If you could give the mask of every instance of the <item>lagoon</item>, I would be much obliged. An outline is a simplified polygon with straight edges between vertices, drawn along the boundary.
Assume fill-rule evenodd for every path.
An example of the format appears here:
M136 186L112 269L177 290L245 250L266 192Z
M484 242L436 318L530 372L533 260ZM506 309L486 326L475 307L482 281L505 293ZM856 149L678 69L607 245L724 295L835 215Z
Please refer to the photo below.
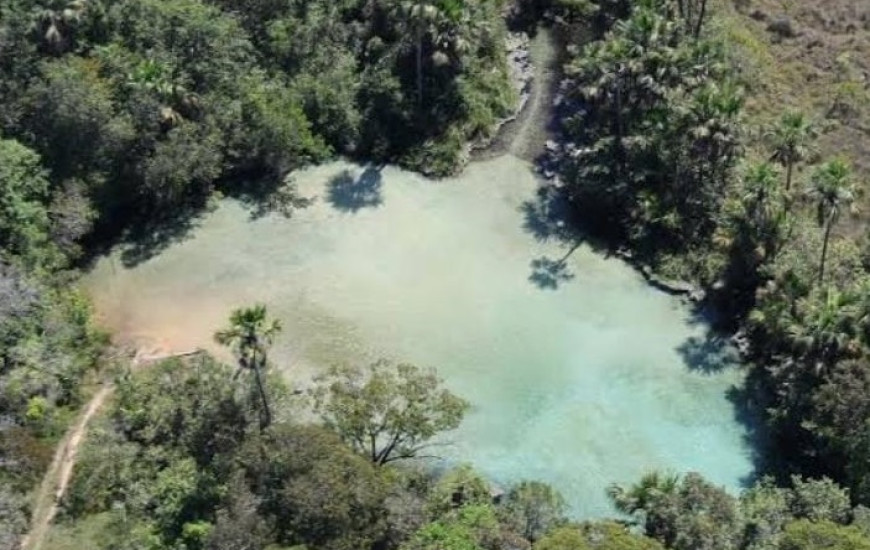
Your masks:
M705 342L709 326L683 302L647 285L632 267L580 244L577 248L530 231L528 206L536 202L539 183L527 162L508 154L472 164L457 178L433 181L394 167L362 167L339 161L301 171L295 177L300 192L316 201L288 219L275 213L260 215L242 202L225 198L173 244L152 257L131 259L131 250L119 249L99 260L83 284L93 298L100 321L121 341L149 354L203 347L218 352L211 338L234 308L262 301L285 327L272 353L275 365L300 387L326 365L386 357L437 369L452 390L472 402L472 410L440 453L447 462L467 461L502 485L524 478L545 480L561 490L578 518L613 514L604 490L612 482L632 482L648 470L697 471L716 483L736 490L752 473L751 450L727 393L743 380L733 358Z

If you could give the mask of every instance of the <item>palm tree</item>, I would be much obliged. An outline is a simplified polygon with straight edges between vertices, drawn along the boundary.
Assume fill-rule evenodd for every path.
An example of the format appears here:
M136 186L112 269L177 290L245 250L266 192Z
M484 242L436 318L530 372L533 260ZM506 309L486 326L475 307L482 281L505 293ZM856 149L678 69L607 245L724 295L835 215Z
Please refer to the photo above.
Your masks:
M70 45L70 39L76 26L82 21L88 9L88 0L50 0L34 11L33 30L38 34L40 39L52 53L59 54L63 53Z
M756 227L763 227L775 215L776 207L777 187L778 173L773 166L766 162L749 167L743 178L743 185L742 202L744 206L747 218L751 220Z
M173 71L169 65L149 58L139 62L127 76L126 85L132 89L144 90L155 96L161 103L159 110L161 121L166 128L172 128L178 125L184 118L182 112L190 113L198 107L199 100L195 93L190 92L174 78Z
M858 328L860 313L860 298L858 294L850 292L841 292L833 288L821 290L807 305L807 310L802 319L794 319L787 325L787 333L793 350L813 361L816 376L824 373L824 369L846 356L854 355L858 350Z
M779 124L775 126L771 133L774 149L771 160L780 163L786 170L786 191L790 191L793 177L793 169L795 164L805 159L808 152L808 143L816 134L814 126L806 116L796 111L782 115Z
M653 471L644 475L637 483L627 488L616 485L608 487L607 492L616 509L621 512L643 521L646 534L651 535L658 533L661 529L656 516L651 513L661 501L662 499L674 494L679 490L680 476Z
M679 15L683 20L686 26L687 30L691 32L695 39L699 38L706 15L707 7L707 0L678 0L677 6Z
M464 0L409 0L401 2L398 6L398 12L409 28L413 29L415 41L416 89L418 106L422 106L424 94L423 62L424 58L424 43L426 36L437 32L439 25L448 24L457 24L461 17L464 6ZM448 37L450 32L441 34Z
M272 343L274 337L281 329L280 323L276 320L269 320L267 316L266 305L258 304L252 307L239 309L232 312L229 327L219 331L215 335L215 340L222 345L230 347L237 359L239 368L236 377L243 371L248 371L253 373L261 404L260 428L264 429L269 426L272 420L272 416L262 379L263 371L267 365L267 349Z
M808 194L815 199L817 207L817 221L820 227L824 227L824 237L819 269L818 283L823 282L827 252L831 231L843 208L849 206L854 200L854 192L851 180L851 171L847 163L839 159L835 159L824 164L814 172Z
M763 244L763 257L768 258L776 253L783 238L783 228L788 225L788 213L782 206L782 193L777 170L770 163L761 163L748 168L743 178L742 183L741 203L743 208L743 215L753 235L755 241Z

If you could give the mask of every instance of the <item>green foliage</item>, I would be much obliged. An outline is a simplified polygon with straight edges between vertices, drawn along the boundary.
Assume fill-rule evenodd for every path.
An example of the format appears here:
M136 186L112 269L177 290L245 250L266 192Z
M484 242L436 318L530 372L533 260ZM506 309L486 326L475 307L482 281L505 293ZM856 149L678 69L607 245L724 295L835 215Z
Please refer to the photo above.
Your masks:
M6 548L10 549L17 548L20 540L20 536L25 532L28 526L27 512L24 498L20 495L13 492L4 485L0 487L0 548Z
M49 411L49 402L42 396L35 396L28 399L26 411L24 416L28 423L39 425L44 422Z
M534 545L534 550L664 550L658 542L649 538L633 534L623 526L613 522L593 522L562 527L553 530Z
M740 153L738 122L742 104L742 92L729 77L723 48L718 43L694 39L670 1L637 2L626 19L618 20L604 39L587 44L567 67L570 97L585 107L578 114L562 119L563 131L576 148L563 164L562 170L571 196L593 228L603 235L628 244L643 260L655 265L663 253L685 253L695 247L708 248L730 186L733 168Z
M46 204L49 192L49 184L46 173L37 154L15 140L0 139L0 249L5 255L10 254L22 256L38 261L38 256L45 254L49 235L49 220Z
M454 172L466 159L467 143L489 138L497 122L508 115L516 102L507 71L503 42L505 30L498 1L431 2L438 16L419 27L398 3L361 0L296 2L208 0L73 0L3 2L0 20L0 114L4 135L34 149L46 161L51 189L76 189L77 203L62 202L84 231L64 232L66 241L84 238L94 217L100 229L122 230L147 219L178 215L177 208L201 208L219 180L228 191L247 191L247 179L281 181L290 170L339 152L360 155L379 161L396 160L425 172L442 175ZM417 101L419 73L426 88L425 102ZM76 251L75 243L65 242L64 251Z
M311 393L315 409L327 426L335 431L346 443L378 465L417 456L430 445L430 441L441 432L457 428L470 405L442 387L442 382L433 371L426 371L409 364L392 364L383 360L371 364L366 368L333 368L318 380L318 385Z
M740 499L740 506L742 510L745 524L743 530L744 546L749 550L765 550L778 548L781 533L786 523L790 521L792 517L789 505L790 495L787 489L776 487L771 479L767 478L762 480L753 487L743 492Z
M102 76L100 62L91 58L67 57L42 65L42 77L29 91L31 109L25 123L34 135L34 142L44 157L50 160L49 166L56 178L80 177L94 187L99 185L103 176L119 169L120 159L135 138L133 122L128 115L119 110L113 98L114 91L110 81Z
M870 388L870 370L865 362L854 360L849 360L840 363L833 368L830 374L813 396L813 401L810 425L811 430L825 442L827 450L836 456L844 458L846 480L860 502L867 502L870 492L870 465L867 451L870 447L870 402L866 399Z
M268 319L265 305L257 305L252 307L234 310L230 318L230 327L219 331L215 335L215 339L218 343L230 347L237 358L239 369L251 373L254 379L260 416L260 428L265 429L272 422L272 415L266 390L263 383L264 372L268 365L267 351L272 342L275 335L281 331L280 321Z
M488 504L467 504L447 514L440 519L424 526L408 541L399 548L403 550L481 550L492 548L498 540L499 524L494 510Z
M611 487L610 494L618 510L635 516L647 535L661 542L667 547L676 550L728 550L734 547L740 534L739 511L735 499L723 490L710 484L697 474L690 473L680 480L673 477L664 477L654 474L646 475L640 483L627 489L617 486Z
M524 481L511 488L506 497L504 504L505 515L508 523L514 525L514 530L533 543L544 534L565 521L565 511L566 507L564 499L560 493L550 486L544 483L535 481Z
M51 461L53 441L62 433L71 410L79 406L82 392L81 383L87 374L94 370L102 350L103 338L91 324L89 306L80 294L55 280L50 266L40 266L35 258L57 257L51 244L41 239L40 246L48 247L49 251L32 248L22 251L25 258L18 257L8 248L0 262L0 482L16 490L26 490L36 481ZM21 194L16 192L1 198L9 203L24 202ZM2 165L0 172L13 170L16 166ZM26 207L45 208L36 203ZM15 183L6 179L0 185Z
M146 447L162 447L179 451L192 458L201 466L209 465L215 467L223 466L222 458L230 459L250 428L250 411L244 398L239 394L230 369L205 356L201 356L187 363L168 361L149 367L147 373L133 377L126 377L119 381L117 390L118 404L112 414L118 430L130 441Z
M258 440L253 440L244 453L245 469L255 491L262 498L261 511L277 527L277 539L285 545L304 544L326 549L347 550L372 546L385 535L386 511L384 503L389 485L381 471L343 444L338 437L323 428L311 426L276 425Z
M118 381L117 398L102 428L90 435L80 456L72 483L64 502L65 510L74 518L108 511L114 516L103 535L126 548L148 547L163 548L201 548L210 534L215 511L226 499L227 487L238 467L236 458L252 429L251 415L244 398L234 385L231 369L202 355L185 361L176 360L160 363L137 375L127 375Z
M468 464L463 464L449 471L443 475L429 493L428 498L428 510L431 517L436 518L441 517L453 510L465 506L473 506L489 504L492 500L489 483Z
M808 194L817 204L817 222L820 227L824 227L824 237L819 272L819 282L823 281L825 268L826 254L832 228L839 218L842 210L849 207L854 200L854 192L850 169L847 163L839 159L835 159L824 164L816 169L812 177L811 186L808 190Z
M806 159L809 152L809 143L816 134L816 129L803 113L797 112L784 113L779 122L770 132L770 138L773 151L771 159L782 165L786 170L786 177L785 188L787 192L791 189L793 170L796 164Z
M829 521L812 522L808 520L798 520L787 525L780 548L782 550L863 550L870 549L870 539L863 535L859 529L851 526L841 526Z
M851 504L848 492L840 487L828 478L824 478L817 480L803 480L796 475L792 479L792 487L789 505L792 513L795 517L808 519L814 521L829 521L841 523L845 523L850 517Z
M534 545L534 550L586 550L589 546L586 538L582 530L573 526L567 526L556 529L549 533Z

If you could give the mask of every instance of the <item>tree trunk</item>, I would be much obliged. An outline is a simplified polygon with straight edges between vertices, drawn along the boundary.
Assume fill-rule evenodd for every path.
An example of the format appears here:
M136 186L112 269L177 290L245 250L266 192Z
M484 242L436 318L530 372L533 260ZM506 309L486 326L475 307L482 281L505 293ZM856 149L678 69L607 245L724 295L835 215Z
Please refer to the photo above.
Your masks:
M616 82L616 115L615 119L616 129L616 138L614 143L616 156L616 179L620 180L624 171L625 157L623 147L623 137L624 133L623 124L623 104L622 91L624 79L621 67ZM617 184L621 184L621 181L617 181Z
M826 224L819 270L819 285L823 282L827 252L830 235L833 225L834 212L832 211L829 215Z
M416 68L417 90L417 94L418 108L423 106L423 38L422 25L418 23L417 31L416 50Z
M699 38L703 25L704 20L706 15L707 1L709 0L701 0L700 8L697 20L695 26L694 30L694 34L695 40Z
M263 430L271 424L272 417L267 397L262 383L260 367L255 367L254 369L256 385L257 385L258 391L263 408L260 420L260 429Z
M789 160L786 166L786 191L790 191L792 181L793 169L793 161Z

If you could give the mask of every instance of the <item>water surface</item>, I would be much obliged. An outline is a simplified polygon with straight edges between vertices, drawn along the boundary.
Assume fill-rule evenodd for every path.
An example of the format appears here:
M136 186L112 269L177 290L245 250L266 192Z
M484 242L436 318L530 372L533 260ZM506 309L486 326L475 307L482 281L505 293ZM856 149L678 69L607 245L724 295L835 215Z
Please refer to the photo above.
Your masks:
M741 380L735 368L707 374L691 369L685 358L716 363L694 346L706 329L679 300L648 287L630 267L581 246L566 259L561 280L530 280L530 261L544 257L558 259L566 253L564 244L539 241L524 228L523 202L535 199L536 182L527 164L512 156L472 164L458 179L434 182L389 166L377 172L338 162L304 171L296 177L303 194L317 197L315 204L287 219L276 214L253 219L249 208L229 199L200 220L188 237L136 266L125 266L120 252L101 260L84 282L94 298L100 318L121 340L148 349L183 350L199 346L212 348L211 336L233 308L261 301L285 324L274 352L275 363L301 383L325 364L366 361L383 356L437 368L451 387L474 405L444 456L473 462L480 470L502 482L531 477L551 482L564 493L578 515L588 517L612 513L603 490L611 482L630 482L652 468L700 472L718 484L736 488L751 469L748 451L726 391Z

